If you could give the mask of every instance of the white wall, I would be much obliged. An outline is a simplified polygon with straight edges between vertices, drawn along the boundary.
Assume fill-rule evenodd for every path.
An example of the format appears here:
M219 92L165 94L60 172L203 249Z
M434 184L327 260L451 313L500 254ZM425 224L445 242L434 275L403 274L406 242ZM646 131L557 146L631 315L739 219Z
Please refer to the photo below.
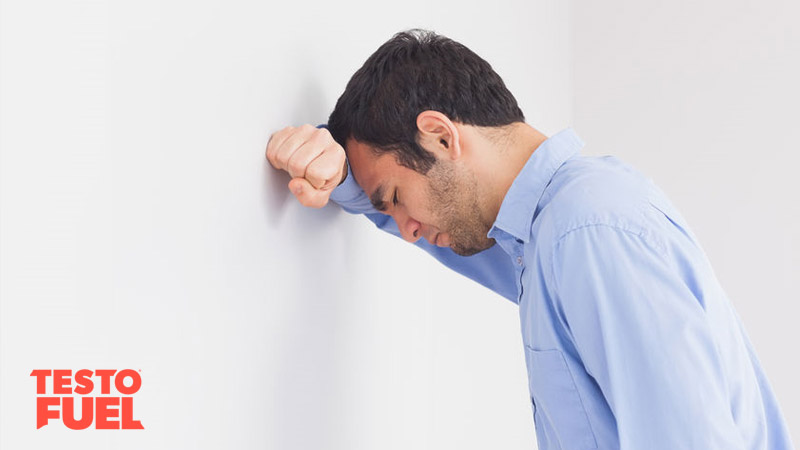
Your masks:
M471 3L414 1L377 8L374 2L321 2L294 8L286 2L23 2L0 2L0 448L265 448L286 449L531 448L535 446L516 308L511 303L444 268L417 249L332 206L319 210L303 210L285 189L288 177L271 169L262 157L268 134L288 124L323 123L353 71L395 31L415 26L431 28L462 42L490 61L518 98L529 122L549 135L571 124L587 143L586 154L617 154L656 180L688 218L747 327L784 409L794 436L800 436L799 368L791 352L800 335L796 326L800 256L797 145L789 136L797 120L800 38L793 22L799 11L796 2L575 2L556 1ZM69 431L57 423L36 431L33 368L141 369L144 384L135 401L135 413L145 431Z
M575 128L587 143L586 154L615 154L655 179L686 217L710 259L718 277L742 319L781 404L796 444L800 436L800 362L796 345L800 342L798 281L800 277L800 175L800 145L797 140L800 68L800 4L795 1L642 1L615 0L603 2L575 1L572 10Z
M372 1L318 2L291 7L289 2L173 1L109 2L85 0L33 2L15 0L0 5L0 448L162 449L191 448L349 449L531 448L535 445L517 313L513 304L441 266L419 250L332 205L321 210L303 210L285 188L290 178L268 166L263 153L269 134L286 125L324 122L351 74L394 32L416 26L431 28L460 41L490 61L516 95L530 122L550 134L571 124L569 8L559 0L479 3L410 1L379 7ZM133 408L145 431L71 431L56 423L36 431L34 369L141 369L143 384Z

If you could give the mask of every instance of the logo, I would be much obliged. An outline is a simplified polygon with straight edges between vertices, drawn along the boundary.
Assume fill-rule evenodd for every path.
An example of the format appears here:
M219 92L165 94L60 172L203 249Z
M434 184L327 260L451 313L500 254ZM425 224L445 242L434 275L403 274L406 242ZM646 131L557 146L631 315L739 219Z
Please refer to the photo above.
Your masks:
M133 395L139 391L142 381L140 373L131 369L115 370L94 370L82 369L75 372L74 379L71 370L33 370L30 375L36 378L36 416L37 430L49 424L50 420L60 420L68 428L75 430L87 429L93 425L95 429L144 429L140 421L133 418ZM80 407L76 408L76 403L80 403Z

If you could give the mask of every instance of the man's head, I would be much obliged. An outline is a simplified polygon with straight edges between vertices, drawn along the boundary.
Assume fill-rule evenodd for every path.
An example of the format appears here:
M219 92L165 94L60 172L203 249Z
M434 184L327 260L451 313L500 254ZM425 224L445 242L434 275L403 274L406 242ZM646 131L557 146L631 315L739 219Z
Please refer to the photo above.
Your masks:
M351 78L328 121L328 128L335 140L345 148L354 177L376 205L395 218L404 237L412 242L422 236L435 244L448 245L459 254L469 255L490 247L495 242L485 236L493 221L483 203L488 194L479 181L481 153L504 137L508 125L525 121L514 97L488 63L464 46L448 38L422 29L399 33L380 47ZM399 189L399 203L394 205L394 194Z

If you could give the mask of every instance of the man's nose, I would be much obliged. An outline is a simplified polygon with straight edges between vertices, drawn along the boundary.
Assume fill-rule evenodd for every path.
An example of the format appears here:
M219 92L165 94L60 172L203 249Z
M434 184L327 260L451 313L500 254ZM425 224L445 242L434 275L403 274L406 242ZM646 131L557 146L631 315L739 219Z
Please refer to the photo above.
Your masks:
M403 238L409 242L414 243L422 236L421 223L411 217L411 216L400 213L395 215L395 220Z

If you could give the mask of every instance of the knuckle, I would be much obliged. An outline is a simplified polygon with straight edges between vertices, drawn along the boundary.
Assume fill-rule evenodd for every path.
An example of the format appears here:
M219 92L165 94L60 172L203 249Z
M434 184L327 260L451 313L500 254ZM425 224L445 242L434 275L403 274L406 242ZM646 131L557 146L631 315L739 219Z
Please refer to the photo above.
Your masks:
M306 178L311 179L323 181L327 179L332 177L332 174L327 173L330 172L324 168L322 168L317 165L312 165L306 168Z
M336 142L332 141L326 148L326 152L330 152L334 157L339 158L346 158L346 153L343 147Z
M288 166L289 172L295 174L299 174L301 175L305 173L306 169L304 165L299 161L295 159L289 161Z
M319 175L319 170L318 166L314 164L309 164L305 169L305 173L307 178L311 177L315 177Z
M268 151L266 155L266 157L270 164L277 168L279 168L279 164L275 156L274 151Z
M292 127L287 127L280 130L273 134L272 139L272 141L284 140L286 137L291 135L293 131Z
M324 128L318 128L320 129L316 129L315 134L316 137L323 139L327 139L331 136L329 130L328 130Z

